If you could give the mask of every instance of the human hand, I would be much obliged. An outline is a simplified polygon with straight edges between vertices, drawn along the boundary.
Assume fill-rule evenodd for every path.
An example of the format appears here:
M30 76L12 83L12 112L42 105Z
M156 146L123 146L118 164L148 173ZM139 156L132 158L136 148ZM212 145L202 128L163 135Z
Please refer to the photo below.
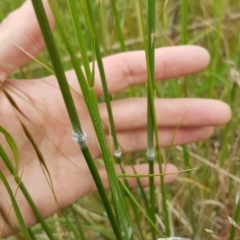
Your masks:
M20 156L20 167L19 171L22 175L22 179L43 216L47 217L58 210L55 199L46 179L35 152L25 135L19 122L19 118L24 122L42 153L46 162L53 183L55 195L61 207L64 208L89 192L97 190L78 145L74 143L71 137L72 131L68 117L55 76L49 76L44 78L27 81L18 81L6 80L7 76L17 68L26 64L32 59L15 46L18 45L33 56L37 56L45 46L30 1L27 1L21 8L10 15L0 26L0 80L2 84L0 91L0 109L1 115L0 124L10 132L17 144ZM161 139L161 146L166 147L170 145L177 126L181 123L181 126L175 135L173 145L179 145L204 140L210 136L214 126L223 125L229 120L231 114L229 108L226 104L215 100L193 99L156 99L155 103L157 115L157 122ZM130 98L111 102L118 139L125 152L134 152L146 149L146 98ZM204 69L209 64L209 55L203 48L191 46L172 47L157 49L155 63L155 78L160 80L187 75ZM142 50L114 55L103 59L110 93L114 93L130 86L146 82L146 75L145 54ZM81 95L74 71L68 71L66 74L69 84L73 90L72 94L83 126L88 135L87 141L94 160L101 155L89 115ZM37 222L31 209L19 190L16 197L25 220L28 226L32 225ZM0 202L1 210L7 213L11 206L9 198L4 186L0 182ZM12 97L27 119L15 111L4 94L3 89ZM1 160L0 167L15 192L17 186ZM100 78L96 69L95 88L97 96L103 95ZM99 104L99 109L103 122L108 126L108 119L105 104ZM106 189L108 186L106 170L102 167L98 169ZM54 20L46 0L44 2L50 24L53 28ZM147 165L143 164L135 166L138 173L148 173ZM174 165L167 164L164 172L173 172L178 171ZM0 137L2 146L10 157L10 151L2 137ZM165 182L169 182L176 178L176 174L165 176ZM17 226L13 211L9 217L12 224ZM10 229L5 227L2 237L10 234ZM129 180L131 187L138 186L134 179ZM4 224L4 220L0 218L0 234ZM148 180L142 178L142 185L147 186ZM131 168L126 167L126 172L131 172ZM156 184L159 184L159 178L156 178Z

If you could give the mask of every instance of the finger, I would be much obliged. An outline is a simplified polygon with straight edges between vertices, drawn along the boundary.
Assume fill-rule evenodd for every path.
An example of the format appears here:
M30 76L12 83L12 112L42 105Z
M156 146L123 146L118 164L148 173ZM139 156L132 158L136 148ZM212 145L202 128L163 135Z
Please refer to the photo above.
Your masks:
M175 166L171 164L166 164L168 165L163 165L162 168L163 169L165 174L169 174L164 177L164 183L168 183L174 181L178 175L176 166ZM124 170L126 174L148 174L149 173L148 164L140 164L138 165L134 165L134 169L133 171L133 166L126 166L125 165ZM109 184L107 174L105 168L100 168L99 171L100 176L103 182L105 188L109 188ZM128 178L128 183L131 188L135 188L139 186L137 180L133 178ZM140 178L141 185L146 188L149 184L149 179L147 178ZM160 177L156 176L154 179L155 184L158 185L160 184ZM154 168L155 174L159 174L159 167L156 163ZM116 170L118 174L121 174L122 172L119 166L116 166ZM94 183L93 183L91 191L96 191L96 187ZM136 173L134 173L134 171L135 170Z
M167 47L156 49L155 54L155 78L159 80L183 76L203 70L209 64L209 54L205 49L195 46L180 46L176 47ZM113 56L107 57L103 60L108 86L109 93L113 93L126 88L130 86L140 84L146 82L147 74L145 52L143 51L134 51L125 53L117 54ZM102 86L98 70L96 68L95 75L95 87L97 95L99 96L103 94ZM66 72L70 85L75 89L79 89L75 73L71 71Z
M181 128L177 129L177 128L162 128L158 130L158 134L161 148L169 147L171 146L182 145L191 143L206 140L211 136L213 132L213 127L197 127ZM117 137L119 144L123 150L123 152L129 153L130 152L136 152L146 150L147 146L147 129L139 129L137 130L128 131L117 133ZM109 147L113 149L112 137L108 136L107 137L109 143ZM101 152L97 151L95 156L93 157L97 158L101 156Z
M173 128L167 128L159 129L158 133L160 143L160 147L164 148L166 147L187 144L204 140L208 139L212 135L213 131L213 127L202 127L196 128L180 128L179 129ZM118 137L119 144L122 148L124 152L135 152L145 150L147 147L147 129L140 129L134 131L122 132L117 135Z
M157 125L160 126L170 127L183 126L216 126L226 124L230 120L231 116L231 111L228 105L222 102L217 100L201 99L155 99L155 107L157 118ZM134 98L132 99L125 99L112 102L112 108L114 117L114 121L115 125L117 131L127 131L133 129L143 128L147 126L147 103L146 99L142 98ZM108 126L109 124L108 119L108 115L105 104L100 104L100 109L101 117L104 123Z
M35 57L42 51L44 47L44 43L38 23L30 0L28 0L18 9L13 12L1 23L0 28L0 82L3 82L9 74L15 70L15 69L28 63L31 59L29 56L17 47L18 46L31 55ZM53 28L54 20L47 0L43 0L43 2L45 9L51 28Z

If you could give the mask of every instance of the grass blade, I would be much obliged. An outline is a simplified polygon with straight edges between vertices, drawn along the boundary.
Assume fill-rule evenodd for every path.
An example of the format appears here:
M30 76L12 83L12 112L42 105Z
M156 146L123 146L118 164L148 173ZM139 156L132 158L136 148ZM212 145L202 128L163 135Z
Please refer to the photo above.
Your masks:
M186 0L181 0L181 7L180 5L181 11L181 44L183 44L184 45L188 43L188 1ZM188 83L188 81L187 77L184 77L183 88L184 96L187 97Z
M98 122L94 124L95 129L99 142L106 168L108 173L110 186L114 200L116 205L117 211L118 216L121 221L122 228L124 232L124 237L127 239L133 239L132 229L129 220L122 195L118 180L112 162L112 158L110 152L108 148L102 127L100 127L101 123L98 109L95 103L92 108L88 108L92 117L95 121L93 123L97 120ZM114 147L115 147L114 154L116 157L119 155L120 151L116 135L110 101L110 97L108 91L106 78L103 65L100 49L98 43L96 36L96 30L94 24L91 2L83 0L82 2L81 0L83 11L84 9L86 21L88 22L90 32L92 33L92 36L95 43L95 52L104 92L104 95L107 107L109 118L111 133L113 137ZM92 97L95 97L95 91L91 89ZM95 116L97 112L98 116Z
M116 6L116 0L111 0L111 5L115 21L116 29L117 34L120 45L120 50L123 52L127 51L126 50L124 39L122 32L119 18L118 13Z
M20 177L16 174L15 176L14 173L14 168L10 160L2 147L2 145L0 145L0 156L4 162L10 172L13 176L20 189L24 195L26 199L31 207L37 219L41 224L43 228L48 236L50 240L54 240L54 238L51 231L49 229L42 216L34 202L30 195L28 191L22 182Z
M214 90L215 78L214 74L217 72L217 68L220 58L219 49L221 49L221 45L222 27L222 21L224 16L225 0L219 0L221 1L214 2L214 18L217 20L216 23L213 39L214 43L214 49L216 49L213 56L212 55L212 60L210 68L211 68L211 75L209 81L209 96L210 98L214 97Z
M147 64L148 78L147 82L148 104L148 123L147 127L148 135L148 142L146 155L149 162L149 175L154 174L154 163L155 155L158 162L160 174L164 173L163 172L162 165L162 160L160 150L160 144L158 134L158 129L156 119L156 114L154 104L154 74L155 68L154 70L155 60L155 10L156 4L155 0L150 0L152 1L148 1L148 8L147 13L148 11L147 18L148 18L147 25L147 40L145 43L146 60ZM166 229L166 235L169 236L170 234L169 222L167 206L166 199L166 193L164 183L164 177L160 175L161 183L162 200L163 216L164 220ZM156 222L155 215L155 191L154 178L150 176L149 180L150 192L150 213L152 221ZM152 239L156 239L156 233L152 227ZM154 136L156 142L157 150L155 153L154 142Z
M79 143L80 147L85 158L99 192L101 196L102 200L107 212L117 239L122 239L121 234L115 220L115 217L113 213L103 185L93 159L90 153L86 143L86 133L82 131L79 120L73 119L79 117L71 110L75 109L73 101L68 101L68 97L72 99L66 80L63 70L62 65L58 70L58 64L61 64L53 38L47 20L42 3L40 0L32 2L37 13L38 19L47 45L52 59L53 65L56 71L63 72L59 76L58 80L61 90L63 94L67 98L65 102L67 108L69 108L68 102L72 103L73 105L70 110L68 110L68 114L72 114L71 119L72 124L75 124L74 135L74 140ZM78 61L71 48L63 31L61 31L65 43L70 54L71 59L75 70L86 102L89 110L91 108L90 115L94 121L93 121L100 145L100 147L104 145L102 152L104 160L106 158L108 162L106 165L107 171L111 173L109 177L114 186L119 186L118 183L117 177L114 178L114 174L115 172L110 153L108 148L103 130L101 125L101 121L100 116L98 111L98 107L94 90L91 90L88 85L82 72L78 65ZM121 199L119 195L121 192L119 187L118 191L114 192L116 198ZM63 93L64 89L61 88L67 85L68 91ZM75 132L76 126L79 131ZM57 59L57 63L53 62ZM64 83L60 83L63 81Z
M0 171L0 178L2 181L10 197L13 209L15 213L19 226L19 227L24 238L24 239L29 240L31 240L31 238L25 223L19 208L17 203L15 199L15 197L2 171Z
M154 162L155 158L154 137L153 113L154 107L152 106L153 100L150 95L150 90L153 90L154 78L154 60L155 56L154 52L155 42L155 0L148 0L147 28L147 32L146 53L148 73L148 80L147 84L148 100L147 133L147 142L148 140L146 156L149 162L149 173L150 175L154 174ZM149 177L150 197L150 209L149 207L151 219L154 223L156 222L155 213L155 190L154 177ZM152 240L156 239L156 233L152 226Z
M0 124L0 132L4 135L7 142L14 156L15 164L14 171L14 175L18 173L19 163L19 155L16 143L15 142L11 135L10 135L6 129L4 129Z
M90 69L89 62L86 49L86 45L84 39L81 27L79 20L79 15L75 1L71 0L67 0L70 12L72 19L73 24L76 34L78 40L79 48L80 49L84 67L87 80L90 81L91 77L91 71Z
M239 222L240 216L240 205L239 194L240 192L238 191L236 198L237 198L236 201L236 206L233 219L232 220L232 224L230 232L229 240L233 240L237 238L235 238L237 230L239 228L237 223Z
M63 68L57 49L53 39L51 31L47 18L46 14L44 10L43 5L41 0L32 0L32 3L35 10L36 15L38 19L41 30L51 59L52 63L59 85L68 113L73 129L76 132L81 132L82 134L82 130L80 126L80 123L74 103L72 98L71 95L65 74Z
M155 224L152 220L148 215L142 208L138 203L127 187L123 184L125 183L121 183L124 189L128 195L131 199L132 201L144 215L148 221L150 225L151 225L155 232L159 234L159 236L163 236L162 234L157 228Z
M108 92L108 89L106 77L105 73L101 54L98 40L96 34L96 32L92 10L91 2L83 0L80 2L82 3L82 7L85 13L86 22L88 23L89 31L91 32L92 40L94 43L95 49L94 49L99 70L100 76L102 83L106 105L109 118L110 128L111 134L113 139L114 147L114 155L118 156L121 155L121 151L117 140L116 130L115 129L113 116L111 108L111 101L110 96Z

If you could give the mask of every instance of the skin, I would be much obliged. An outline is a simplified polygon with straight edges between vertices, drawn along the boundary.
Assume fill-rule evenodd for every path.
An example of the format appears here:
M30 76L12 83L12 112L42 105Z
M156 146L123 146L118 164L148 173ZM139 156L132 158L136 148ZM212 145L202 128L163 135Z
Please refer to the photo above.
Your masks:
M62 209L88 193L97 190L77 144L72 141L70 124L57 82L54 76L48 76L44 78L27 81L12 81L6 78L15 69L28 63L31 59L15 46L18 45L33 56L37 56L44 49L44 43L30 1L27 1L22 7L9 15L0 26L0 80L1 84L0 91L0 124L10 132L17 144L20 156L20 171L24 183L44 217L48 217L58 210L55 200L39 162L31 145L23 132L19 122L19 118L24 122L34 138L45 159L53 184L56 197ZM203 140L208 138L213 133L213 127L226 124L232 116L229 107L224 103L216 100L202 99L155 99L157 122L161 139L161 146L166 147L170 145L175 130L181 121L181 126L174 139L174 146ZM133 152L146 149L146 98L130 98L111 102L119 141L125 152ZM205 69L209 62L209 54L205 49L195 46L179 46L156 49L155 68L155 78L161 80L188 75ZM142 50L105 57L104 64L110 93L114 93L128 87L146 82L146 73L145 54ZM74 90L72 94L83 126L88 135L87 141L94 160L101 156L92 125L73 70L66 73L69 84ZM19 190L16 197L27 225L30 226L36 223L35 216ZM7 192L0 181L0 204L1 210L6 216L11 205ZM16 112L4 95L3 88L15 101L22 112L28 119ZM14 192L17 187L1 160L0 169L5 175ZM4 221L0 214L0 235L5 237L11 234L9 227L4 225ZM98 97L103 94L98 72L96 70L95 89ZM108 125L107 111L104 104L99 104L100 113L103 121ZM51 27L53 28L54 22L47 1L43 1ZM105 187L108 188L108 181L105 169L101 167L99 171ZM138 173L147 173L149 167L145 164L135 166ZM12 157L11 152L2 136L0 136L0 141L7 154ZM164 168L166 173L178 171L175 165L167 164ZM9 221L13 226L18 227L13 211L9 216ZM177 177L177 173L165 177L165 183L173 181ZM129 180L131 187L136 187L136 180ZM142 184L147 187L148 179L142 179ZM155 183L159 185L159 178L155 178ZM131 169L126 167L125 171L131 173Z

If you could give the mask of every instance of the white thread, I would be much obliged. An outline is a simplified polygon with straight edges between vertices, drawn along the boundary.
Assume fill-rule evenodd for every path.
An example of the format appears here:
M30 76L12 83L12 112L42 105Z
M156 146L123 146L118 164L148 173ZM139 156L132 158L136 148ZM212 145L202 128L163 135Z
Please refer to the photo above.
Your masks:
M86 133L82 128L81 132L77 132L73 131L72 136L74 141L78 143L80 145L81 149L84 149L87 145L86 141L87 135Z
M121 158L122 154L122 152L118 150L115 150L114 152L114 156L117 158Z
M147 151L146 154L146 156L149 161L153 161L154 160L156 155L155 151Z
M133 233L133 231L131 226L129 226L127 230L128 230L128 238L132 238L131 237Z

